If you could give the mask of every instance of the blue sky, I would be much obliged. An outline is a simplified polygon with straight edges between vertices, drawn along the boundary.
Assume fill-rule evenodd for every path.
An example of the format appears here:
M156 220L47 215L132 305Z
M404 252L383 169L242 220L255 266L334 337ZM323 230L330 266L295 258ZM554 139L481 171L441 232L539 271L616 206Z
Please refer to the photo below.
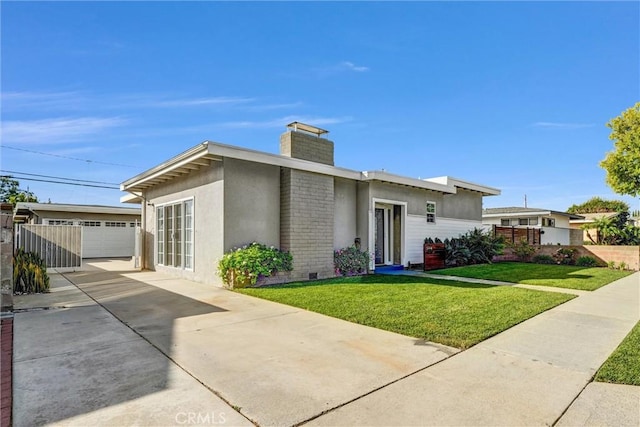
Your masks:
M485 198L485 207L522 206L525 193L529 206L561 210L594 196L626 200L634 210L640 208L638 200L616 195L606 186L599 162L613 146L605 123L640 100L640 4L636 2L487 2L467 3L411 2L407 3L237 2L1 2L2 69L2 170L111 183L125 180L205 140L276 153L286 123L297 120L328 129L335 144L336 165L357 170L379 170L420 178L448 175L502 189L502 196ZM20 180L43 201L118 205L120 191Z

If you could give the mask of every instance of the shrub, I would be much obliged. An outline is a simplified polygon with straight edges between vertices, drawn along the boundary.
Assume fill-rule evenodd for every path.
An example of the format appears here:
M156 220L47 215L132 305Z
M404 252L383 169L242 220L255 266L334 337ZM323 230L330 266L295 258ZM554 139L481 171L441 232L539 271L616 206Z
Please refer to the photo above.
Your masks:
M242 287L255 285L260 276L268 277L280 271L291 271L293 267L292 264L293 259L290 253L285 251L281 251L273 246L269 247L263 244L255 242L240 248L234 249L224 254L218 265L218 272L226 286L233 287Z
M607 267L610 269L615 269L617 268L616 265L615 261L607 261Z
M556 263L555 259L552 256L548 255L540 254L532 257L532 261L533 263L542 264L554 264Z
M44 262L37 253L31 252L26 252L19 248L14 254L13 267L14 293L25 294L47 292L49 291L49 278L46 270L46 266Z
M528 243L526 239L522 238L518 242L510 243L508 245L513 252L518 258L521 261L529 261L536 250L535 247Z
M627 265L624 261L621 261L618 266L618 269L621 270L627 270L628 266Z
M593 267L597 266L597 260L594 258L590 256L581 256L576 260L576 264L577 266L588 267Z
M568 248L559 248L553 256L557 263L557 264L568 265L575 265L575 259L576 249Z
M334 266L336 274L339 274L343 276L350 276L362 274L366 274L367 273L370 260L370 254L366 251L362 250L355 246L350 246L350 247L339 249L341 250L334 251Z
M472 264L491 263L494 256L502 253L504 246L504 240L502 236L494 236L491 232L487 232L477 228L461 235L457 238L447 239L444 240L446 255L445 263L449 266L459 266Z

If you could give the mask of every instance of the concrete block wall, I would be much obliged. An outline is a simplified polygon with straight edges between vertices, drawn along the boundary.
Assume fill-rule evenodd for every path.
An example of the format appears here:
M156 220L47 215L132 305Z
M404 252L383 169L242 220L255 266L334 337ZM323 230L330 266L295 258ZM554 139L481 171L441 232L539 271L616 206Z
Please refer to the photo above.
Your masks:
M308 134L297 131L289 131L282 134L280 140L280 151L281 155L299 159L312 161L329 165L334 165L334 144L332 141Z
M535 255L547 255L552 256L561 248L570 248L576 250L576 259L581 256L590 256L596 259L600 265L604 265L608 262L615 262L618 266L622 261L626 264L628 269L637 271L640 270L640 246L620 246L598 245L576 245L572 246L548 245L536 246L536 250ZM514 255L511 249L506 248L503 255L494 257L493 262L506 261L517 261L518 258Z
M291 252L293 259L293 270L291 274L291 280L307 280L314 277L325 278L334 276L333 257L334 223L334 178L309 172L283 168L281 172L281 199L280 248Z
M12 388L13 384L12 380L13 366L13 313L4 312L0 314L0 408L0 427L10 427L12 424Z
M12 311L13 303L13 236L13 207L11 204L3 203L0 206L0 220L1 224L0 247L0 308L2 312L8 312Z

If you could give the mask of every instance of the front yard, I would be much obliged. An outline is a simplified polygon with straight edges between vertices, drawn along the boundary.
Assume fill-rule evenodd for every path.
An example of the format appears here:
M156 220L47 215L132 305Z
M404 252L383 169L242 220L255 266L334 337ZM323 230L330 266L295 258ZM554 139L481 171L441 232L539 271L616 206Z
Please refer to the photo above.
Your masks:
M632 330L596 374L595 380L597 381L640 386L640 322L638 322Z
M605 268L598 268L558 265L551 265L511 262L502 262L491 264L482 264L431 271L429 273L445 275L492 280L515 283L592 291L621 278L633 273L632 271L613 270Z
M501 286L494 286L407 276L372 275L289 284L271 287L237 289L242 293L298 307L353 322L463 349L467 348L540 313L574 298L572 295Z

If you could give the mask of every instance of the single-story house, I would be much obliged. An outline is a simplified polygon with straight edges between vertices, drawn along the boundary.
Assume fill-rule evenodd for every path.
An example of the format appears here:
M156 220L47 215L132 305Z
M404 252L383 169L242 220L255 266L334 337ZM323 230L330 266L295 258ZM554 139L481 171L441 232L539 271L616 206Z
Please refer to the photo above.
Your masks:
M14 209L14 222L28 224L53 225L71 225L82 226L82 258L119 257L129 257L134 255L135 237L135 227L140 225L141 219L141 209L137 207L122 207L90 205L47 203L19 202Z
M583 216L564 212L545 209L522 207L501 207L497 208L487 208L482 211L482 221L484 225L493 225L501 227L532 228L540 230L540 244L558 244L563 245L578 244L582 244L581 233L579 238L575 237L580 233L573 233L573 239L570 227L570 220L575 220L582 219Z
M370 267L421 263L424 237L455 237L475 227L482 227L482 197L501 194L498 189L449 177L417 179L379 171L362 172L334 166L334 143L326 138L327 130L295 122L280 137L280 155L206 141L122 183L121 190L131 193L121 201L142 204L143 249L141 262L143 267L206 283L222 284L216 273L217 262L227 250L255 241L290 251L293 257L292 280L334 277L333 251L356 244L373 254Z
M592 239L597 240L597 231L596 227L582 228L588 225L594 224L596 219L607 218L613 218L618 216L621 212L603 212L599 213L589 213L579 214L583 218L577 219L570 219L570 228L578 230L582 230L584 242L591 242ZM634 218L629 218L628 222L634 226L635 222Z

